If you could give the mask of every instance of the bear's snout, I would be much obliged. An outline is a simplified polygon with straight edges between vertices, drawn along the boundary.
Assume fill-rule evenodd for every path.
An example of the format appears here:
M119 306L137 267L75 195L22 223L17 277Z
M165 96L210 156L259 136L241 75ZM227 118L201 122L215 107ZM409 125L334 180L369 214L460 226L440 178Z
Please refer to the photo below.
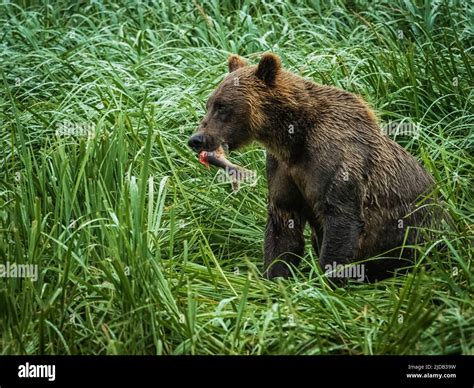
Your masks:
M189 138L188 142L188 146L190 147L197 152L201 150L205 147L206 141L206 140L204 135L200 133L196 133Z

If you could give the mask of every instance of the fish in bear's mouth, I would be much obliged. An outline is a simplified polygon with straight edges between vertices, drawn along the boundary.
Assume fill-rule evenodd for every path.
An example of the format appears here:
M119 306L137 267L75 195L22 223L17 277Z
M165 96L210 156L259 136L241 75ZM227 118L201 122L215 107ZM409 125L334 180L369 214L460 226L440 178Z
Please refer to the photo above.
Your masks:
M254 176L256 174L253 172L245 169L232 163L226 158L225 151L225 146L220 146L214 151L207 151L203 150L199 152L199 162L205 166L209 169L211 165L224 169L231 181L233 190L236 191L238 190L240 182L244 180L248 180L250 176Z

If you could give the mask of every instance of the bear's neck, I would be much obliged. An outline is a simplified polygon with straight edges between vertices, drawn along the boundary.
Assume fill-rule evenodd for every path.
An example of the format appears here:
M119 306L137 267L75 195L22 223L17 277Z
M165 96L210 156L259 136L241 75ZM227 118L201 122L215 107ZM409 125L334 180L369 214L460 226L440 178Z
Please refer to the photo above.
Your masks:
M274 101L265 108L267 108L266 115L267 119L265 124L261 127L257 136L257 140L275 157L279 160L287 164L294 164L306 157L307 151L307 139L311 134L315 121L312 113L301 105L293 105L291 106L280 101Z

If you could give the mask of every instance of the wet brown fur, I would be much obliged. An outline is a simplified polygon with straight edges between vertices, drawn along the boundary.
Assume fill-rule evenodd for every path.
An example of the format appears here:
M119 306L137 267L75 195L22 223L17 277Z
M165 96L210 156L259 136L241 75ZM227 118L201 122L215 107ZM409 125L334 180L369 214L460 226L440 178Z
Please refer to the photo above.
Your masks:
M410 249L393 249L404 244L414 244L417 238L415 229L407 234L407 228L422 225L427 214L423 208L415 209L414 203L433 186L433 180L416 159L381 131L374 113L360 97L334 87L319 85L282 69L280 59L274 54L268 53L263 55L258 66L251 66L238 56L231 56L228 61L229 73L210 97L207 105L208 111L198 130L206 136L208 151L227 142L231 151L255 140L267 149L267 173L269 192L268 217L265 240L265 273L267 277L287 276L291 273L288 264L297 265L304 252L303 228L308 221L312 229L312 242L323 268L330 263L349 263L361 260L392 250L384 255L388 259L366 262L367 280L377 280L390 275L393 270L412 261L413 253ZM222 102L227 104L227 114L215 106Z

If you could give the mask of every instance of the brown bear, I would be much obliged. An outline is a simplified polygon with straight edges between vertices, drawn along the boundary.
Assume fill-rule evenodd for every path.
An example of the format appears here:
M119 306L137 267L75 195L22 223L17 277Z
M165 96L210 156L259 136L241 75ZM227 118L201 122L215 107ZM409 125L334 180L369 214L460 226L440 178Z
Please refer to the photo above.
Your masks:
M356 262L364 262L364 280L372 281L390 276L394 270L412 262L414 251L408 247L417 242L417 227L425 225L430 216L425 206L417 206L417 201L433 187L433 179L417 160L382 131L373 112L360 97L334 87L321 85L284 70L279 57L271 53L265 53L257 66L248 65L242 58L233 55L228 58L229 73L207 100L207 112L195 134L187 142L196 152L211 151L225 147L232 151L255 140L267 150L268 214L264 247L264 271L266 277L289 277L292 267L298 264L304 252L304 227L308 221L312 231L312 242L322 268L327 272L334 274L335 267ZM381 256L374 260L365 260L377 255Z

